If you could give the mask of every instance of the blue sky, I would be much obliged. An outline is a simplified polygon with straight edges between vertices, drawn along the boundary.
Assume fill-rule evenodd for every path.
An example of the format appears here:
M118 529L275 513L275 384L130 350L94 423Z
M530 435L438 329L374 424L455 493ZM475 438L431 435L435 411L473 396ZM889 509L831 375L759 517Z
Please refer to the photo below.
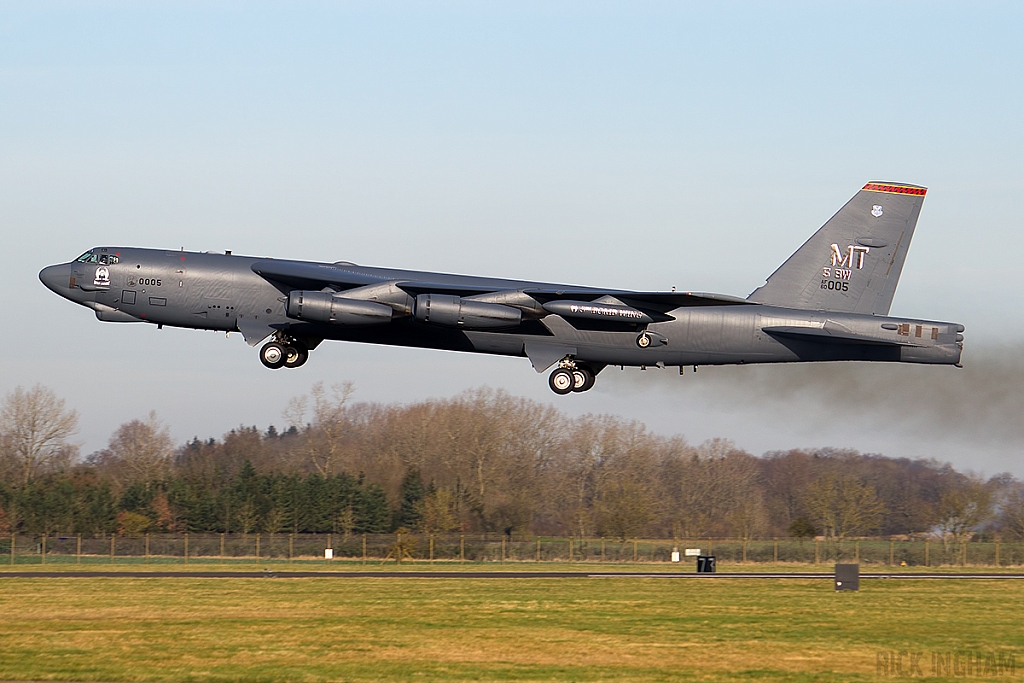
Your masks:
M1024 333L1024 273L1017 246L1024 175L1024 43L1020 39L1023 9L1013 3L473 3L0 3L0 227L10 260L0 272L0 297L11 322L0 353L0 392L42 381L84 416L79 438L86 452L102 446L117 424L155 409L179 438L215 436L240 423L280 424L285 402L317 381L355 380L358 399L407 402L487 384L548 402L556 399L524 360L330 344L298 372L266 372L238 336L105 324L41 287L35 273L97 244L179 247L644 289L685 288L746 296L868 179L926 184L930 190L893 308L894 314L962 322L967 326L967 361L1016 358L996 351ZM707 368L683 388L639 374L604 377L593 393L557 401L572 414L595 411L642 419L659 432L684 434L693 441L722 435L753 451L831 444L917 457L938 456L987 471L1016 470L1022 440L1012 428L997 439L968 427L934 431L930 404L919 405L914 424L880 420L867 401L831 387L834 369L746 375ZM900 383L940 382L943 394L967 391L950 368L890 369ZM770 387L799 378L808 394L779 401ZM810 408L821 391L836 395L837 415ZM1012 413L1008 392L987 414L994 421Z

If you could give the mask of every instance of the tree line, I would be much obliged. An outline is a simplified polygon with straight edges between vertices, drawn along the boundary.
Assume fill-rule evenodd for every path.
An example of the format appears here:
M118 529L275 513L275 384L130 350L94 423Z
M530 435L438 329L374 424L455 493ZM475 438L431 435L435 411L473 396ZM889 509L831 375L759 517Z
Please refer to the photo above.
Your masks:
M520 535L689 538L821 537L839 543L851 537L930 535L955 544L979 536L1024 539L1024 483L1007 473L985 479L934 460L867 454L840 448L776 451L755 456L720 438L692 446L682 436L657 436L640 423L607 415L567 416L548 405L488 389L404 405L353 402L351 384L327 388L319 383L306 395L292 399L283 414L286 428L239 427L221 437L176 444L155 414L120 425L105 448L81 458L72 441L78 419L51 390L40 386L12 390L0 407L0 533L135 534L151 531L265 533L296 532L381 533L404 529L421 532L494 531Z

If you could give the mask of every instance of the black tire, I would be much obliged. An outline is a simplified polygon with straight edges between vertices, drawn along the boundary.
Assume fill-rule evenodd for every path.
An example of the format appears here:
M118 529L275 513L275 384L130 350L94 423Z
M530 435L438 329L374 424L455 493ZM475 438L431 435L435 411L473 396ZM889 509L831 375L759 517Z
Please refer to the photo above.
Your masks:
M653 340L650 335L646 332L643 332L637 337L636 342L637 346L641 348L647 348L651 346Z
M575 383L575 379L572 371L565 368L558 368L553 371L549 377L549 386L556 394L565 395L573 391Z
M579 366L573 371L574 377L574 385L573 392L582 393L588 391L595 385L596 378L594 374L588 367L583 366Z
M284 366L288 368L296 368L301 366L308 360L309 352L305 346L299 343L296 343L285 348L286 355L285 357Z
M269 342L261 348L259 355L261 361L267 368L274 369L280 368L284 365L286 357L286 348L281 344L277 342Z

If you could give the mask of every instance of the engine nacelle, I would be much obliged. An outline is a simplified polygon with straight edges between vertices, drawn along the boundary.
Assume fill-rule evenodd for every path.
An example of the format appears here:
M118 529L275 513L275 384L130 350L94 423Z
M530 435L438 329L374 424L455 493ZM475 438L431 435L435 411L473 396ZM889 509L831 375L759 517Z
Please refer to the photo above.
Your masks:
M519 309L503 305L481 302L450 295L434 294L422 294L417 296L414 316L416 320L439 325L469 329L483 329L513 327L521 323L522 313Z
M330 292L293 290L289 294L286 310L288 317L306 321L342 325L364 326L369 325L384 324L391 321L393 312L392 308L382 304L354 299L348 299Z

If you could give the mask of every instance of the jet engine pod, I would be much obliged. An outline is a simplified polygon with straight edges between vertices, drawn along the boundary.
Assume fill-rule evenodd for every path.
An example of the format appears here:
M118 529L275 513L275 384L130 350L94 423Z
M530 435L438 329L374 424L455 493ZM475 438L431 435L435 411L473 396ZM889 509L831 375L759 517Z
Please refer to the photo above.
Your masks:
M522 314L519 309L499 304L480 302L451 295L433 294L422 294L417 296L414 316L417 321L467 329L482 329L512 327L520 324Z
M372 325L391 322L393 312L391 307L373 302L345 298L329 292L295 290L289 293L286 312L289 317L306 321L343 325Z

